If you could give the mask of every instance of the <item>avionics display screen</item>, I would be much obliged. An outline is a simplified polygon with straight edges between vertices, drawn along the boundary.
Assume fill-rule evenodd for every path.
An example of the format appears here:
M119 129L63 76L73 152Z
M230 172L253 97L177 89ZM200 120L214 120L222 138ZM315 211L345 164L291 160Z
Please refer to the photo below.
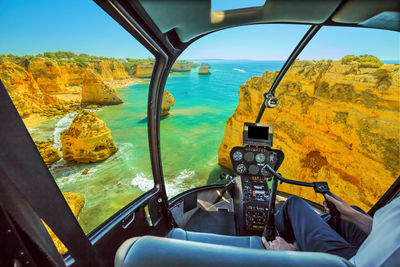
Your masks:
M251 139L264 140L268 140L269 138L269 127L263 127L251 125L249 125L248 128L248 138Z

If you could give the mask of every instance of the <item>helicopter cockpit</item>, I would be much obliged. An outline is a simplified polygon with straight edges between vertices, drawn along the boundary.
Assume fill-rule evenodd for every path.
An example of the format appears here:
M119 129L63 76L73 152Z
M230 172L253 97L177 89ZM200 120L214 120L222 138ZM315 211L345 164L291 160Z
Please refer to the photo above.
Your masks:
M341 214L328 197L336 194L367 211L370 217L400 194L399 166L400 94L398 35L400 28L400 5L396 0L330 0L266 0L245 8L217 9L214 0L125 1L121 0L94 0L94 3L72 2L0 4L1 10L9 10L9 16L0 16L0 23L8 29L0 58L0 241L0 265L9 266L232 266L355 266L346 258L324 252L267 250L264 241L271 242L279 236L275 214L292 198L301 199L319 216L339 220ZM263 39L247 40L250 35L257 37L265 32L250 30L249 36L232 30L235 42L223 35L215 39L205 38L244 26L276 26ZM300 58L307 47L317 51L314 58ZM380 45L381 59L371 55L375 40ZM34 36L41 26L53 37ZM242 47L244 43L257 43L258 51ZM72 50L79 41L86 46L73 52L55 50ZM195 45L206 39L205 54ZM251 60L235 54L248 49ZM22 37L31 31L32 47ZM370 37L368 30L390 33ZM260 59L257 51L271 55L268 60ZM275 52L281 46L289 48L287 54ZM282 43L268 46L277 37L282 37ZM218 53L208 58L219 41ZM337 46L339 51L331 56L328 52ZM197 57L185 54L191 47ZM297 250L302 250L295 241L290 243ZM281 25L293 27L285 33ZM318 33L330 41L318 40ZM36 41L46 49L38 51ZM356 48L362 44L368 44L364 50ZM47 15L54 19L54 25L47 20ZM360 30L361 34L351 34L353 29ZM225 50L236 58L226 57ZM97 8L98 16L89 12ZM20 14L21 23L13 18ZM136 53L122 55L125 50Z

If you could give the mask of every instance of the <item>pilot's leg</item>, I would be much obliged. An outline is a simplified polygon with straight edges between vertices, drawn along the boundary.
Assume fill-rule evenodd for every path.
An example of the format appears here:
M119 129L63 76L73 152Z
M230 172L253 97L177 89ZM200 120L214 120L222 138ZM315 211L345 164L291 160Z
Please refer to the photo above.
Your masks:
M351 258L357 251L358 247L353 246L345 240L334 230L301 198L295 196L288 199L275 214L275 222L278 234L288 242L296 241L299 249L304 251L325 252L343 257L347 259Z
M368 235L359 228L354 224L343 220L338 217L332 217L327 221L330 226L338 233L348 242L352 245L358 247L362 246L361 245L367 237ZM354 206L351 206L356 210L366 214L363 210L358 207Z

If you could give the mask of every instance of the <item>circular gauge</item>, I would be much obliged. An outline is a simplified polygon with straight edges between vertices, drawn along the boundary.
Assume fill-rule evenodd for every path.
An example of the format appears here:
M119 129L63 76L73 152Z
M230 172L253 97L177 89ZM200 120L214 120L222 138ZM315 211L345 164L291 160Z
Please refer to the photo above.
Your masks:
M271 175L269 171L265 168L261 168L261 174L264 176L269 177Z
M272 152L273 153L269 154L267 159L269 164L270 165L274 164L277 160L277 157L276 153Z
M266 157L263 153L260 153L255 156L255 160L259 163L261 163L265 161Z
M249 169L249 173L253 175L254 175L258 174L259 170L259 167L257 165L251 164L253 165L250 165Z
M246 166L243 164L239 164L236 169L237 171L237 173L242 174L246 172Z
M244 155L244 159L249 162L253 161L254 159L254 153L252 152L246 152Z
M233 160L238 161L242 159L243 158L243 154L239 151L235 151L237 152L234 152L232 156Z

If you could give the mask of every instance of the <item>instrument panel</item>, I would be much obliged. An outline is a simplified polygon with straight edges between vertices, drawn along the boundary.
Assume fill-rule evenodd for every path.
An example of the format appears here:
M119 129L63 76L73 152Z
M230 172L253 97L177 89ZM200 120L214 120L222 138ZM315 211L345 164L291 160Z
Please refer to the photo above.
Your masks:
M245 175L248 176L262 176L268 178L272 178L272 174L263 167L266 163L270 166L275 170L278 169L283 160L283 155L282 151L268 148L266 147L237 146L232 149L230 154L231 158L232 165L234 172L241 176Z
M237 146L232 149L230 155L233 169L236 174L240 176L240 184L237 184L237 189L239 192L240 198L238 204L239 233L245 235L258 234L258 232L263 231L266 221L266 216L270 199L270 190L267 181L274 177L264 166L267 164L275 170L279 168L283 160L284 156L282 151L263 146Z

